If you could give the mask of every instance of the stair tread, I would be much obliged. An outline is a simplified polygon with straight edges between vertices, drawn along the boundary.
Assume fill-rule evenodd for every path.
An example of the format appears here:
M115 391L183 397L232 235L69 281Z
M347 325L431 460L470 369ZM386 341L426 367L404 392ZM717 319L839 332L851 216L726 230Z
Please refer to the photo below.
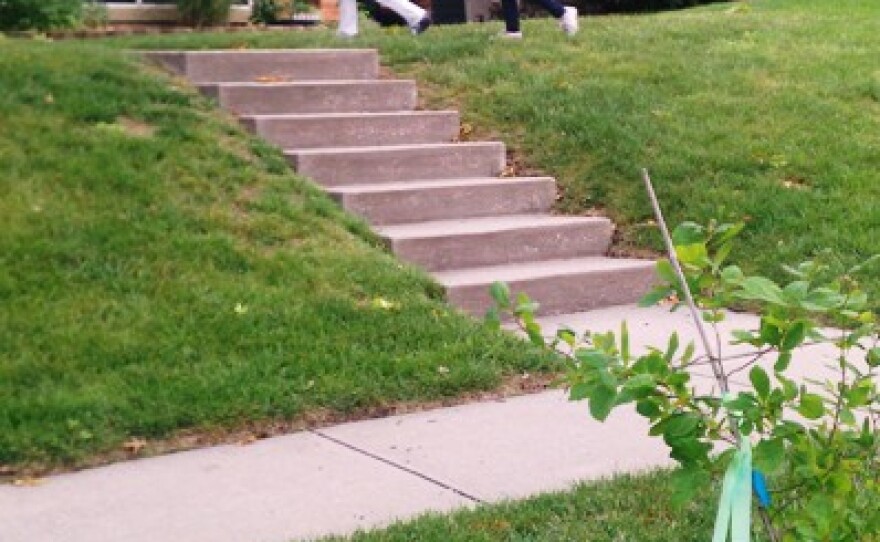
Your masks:
M476 177L472 178L461 178L416 180L399 182L343 185L328 187L327 192L335 194L355 194L378 193L424 189L455 187L471 187L496 185L502 188L506 185L555 182L552 177Z
M587 272L610 272L626 270L649 269L653 270L655 262L648 260L603 257L599 256L581 258L549 260L449 270L433 272L433 277L446 287L454 287L487 284L497 281L509 282L577 274Z
M522 229L581 224L586 225L609 224L610 220L603 217L591 217L569 216L542 214L515 214L515 215L463 218L447 220L439 220L375 227L382 236L397 240L432 237L445 237L458 234L473 234Z
M401 110L397 111L365 112L314 113L267 114L246 114L238 117L242 120L251 120L255 121L274 120L303 120L326 119L348 119L371 118L419 117L434 116L449 116L458 115L457 111L451 110L425 111L421 110Z
M306 155L329 155L347 153L360 153L389 152L413 150L440 150L447 149L451 147L480 147L495 148L502 147L504 143L492 141L480 141L478 142L453 142L431 143L405 144L370 146L340 147L313 148L299 149L285 149L284 152L289 154Z
M244 88L267 87L281 87L288 86L292 87L315 86L348 86L355 85L359 86L368 85L390 85L413 84L414 80L401 79L389 80L382 80L336 79L330 80L307 80L285 81L231 81L201 82L196 84L197 87L224 87L231 88L240 87Z

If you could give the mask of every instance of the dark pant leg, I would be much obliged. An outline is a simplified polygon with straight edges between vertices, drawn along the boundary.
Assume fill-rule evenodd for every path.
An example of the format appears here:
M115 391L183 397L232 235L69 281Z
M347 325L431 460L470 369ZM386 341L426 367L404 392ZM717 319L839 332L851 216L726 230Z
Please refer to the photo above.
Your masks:
M557 0L532 0L540 5L552 15L553 17L558 18L562 17L564 13L564 6Z
M505 22L506 32L520 32L520 15L519 11L518 0L502 0L502 9Z

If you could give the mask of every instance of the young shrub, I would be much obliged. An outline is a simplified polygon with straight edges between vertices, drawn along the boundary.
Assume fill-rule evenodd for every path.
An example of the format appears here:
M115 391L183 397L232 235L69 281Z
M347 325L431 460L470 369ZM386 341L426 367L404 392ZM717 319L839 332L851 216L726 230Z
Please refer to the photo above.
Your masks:
M880 332L876 310L856 280L868 263L839 272L835 263L823 258L784 268L792 278L782 285L761 276L749 276L726 260L743 225L712 224L705 226L689 223L681 224L672 235L674 250L699 313L707 328L711 352L698 357L693 343L683 347L676 332L666 342L639 355L631 351L629 334L624 323L618 335L613 332L578 335L564 328L551 340L546 339L534 316L538 305L523 295L512 297L507 287L499 282L490 290L497 306L488 315L493 323L503 315L511 316L533 342L563 354L570 365L565 379L572 400L587 400L591 416L603 422L615 408L629 404L651 422L650 435L662 438L683 469L672 492L681 500L694 498L710 478L725 475L725 491L729 480L745 480L739 493L747 500L753 487L771 540L790 542L810 540L877 542L880 538ZM730 344L749 345L754 353L724 359L719 351L725 339L719 328L731 306L746 303L761 315L757 329L733 331ZM661 284L642 301L645 306L670 301L674 310L688 298L673 263L663 258L656 267ZM733 375L739 382L727 394L699 392L691 380L692 370L710 366L722 390ZM725 514L719 514L719 528L726 533Z
M90 0L83 5L81 21L82 26L91 29L98 29L106 27L109 22L109 14L106 5L95 0Z
M216 26L224 23L228 20L231 4L231 0L177 0L177 5L181 21L185 24L198 28L212 26Z
M275 0L255 0L253 6L250 21L256 24L272 24L277 22L278 17L279 7Z
M82 11L82 0L0 0L0 30L26 31L31 30L43 31L76 26L80 19Z

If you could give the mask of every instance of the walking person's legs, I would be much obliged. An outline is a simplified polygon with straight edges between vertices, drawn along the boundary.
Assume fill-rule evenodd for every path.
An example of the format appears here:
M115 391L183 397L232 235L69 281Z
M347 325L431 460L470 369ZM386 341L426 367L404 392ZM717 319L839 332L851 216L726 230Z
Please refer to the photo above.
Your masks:
M396 12L406 21L408 26L414 34L418 34L427 29L431 22L427 11L412 2L405 0L376 0L380 5Z
M546 10L554 17L558 19L561 27L566 34L573 35L577 33L578 29L578 12L576 8L562 5L558 0L533 0ZM522 36L520 28L520 15L519 11L518 0L502 0L502 9L505 21L506 33L508 37L518 38Z
M339 0L339 16L338 35L346 37L352 37L358 35L358 10L356 0Z

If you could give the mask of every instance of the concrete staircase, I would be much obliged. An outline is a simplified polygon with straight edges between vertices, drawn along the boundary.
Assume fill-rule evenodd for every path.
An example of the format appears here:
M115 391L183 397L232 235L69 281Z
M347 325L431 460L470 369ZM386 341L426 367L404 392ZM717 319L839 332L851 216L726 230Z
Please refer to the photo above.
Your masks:
M597 217L568 217L549 214L556 195L555 180L544 177L500 177L505 165L505 146L499 142L458 142L460 120L456 111L416 111L416 84L412 81L379 80L378 54L372 50L248 50L238 51L150 52L145 56L195 83L199 90L236 115L245 127L281 147L295 170L319 184L347 210L369 220L397 257L426 268L446 289L450 303L474 314L481 314L490 306L489 287L495 280L507 281L515 291L525 291L541 304L541 314L574 312L633 302L646 292L654 280L653 261L606 258L614 227L608 219Z

